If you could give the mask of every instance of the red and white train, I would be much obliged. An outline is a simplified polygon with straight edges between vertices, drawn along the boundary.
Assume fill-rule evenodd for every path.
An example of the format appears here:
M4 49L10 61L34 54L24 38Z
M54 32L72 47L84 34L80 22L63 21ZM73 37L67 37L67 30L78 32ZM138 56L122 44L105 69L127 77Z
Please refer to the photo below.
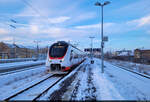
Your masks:
M53 44L49 47L47 56L46 65L48 72L52 73L61 74L61 73L65 73L71 70L73 66L81 63L85 58L85 52L82 51L69 43L68 43L64 41L59 41Z

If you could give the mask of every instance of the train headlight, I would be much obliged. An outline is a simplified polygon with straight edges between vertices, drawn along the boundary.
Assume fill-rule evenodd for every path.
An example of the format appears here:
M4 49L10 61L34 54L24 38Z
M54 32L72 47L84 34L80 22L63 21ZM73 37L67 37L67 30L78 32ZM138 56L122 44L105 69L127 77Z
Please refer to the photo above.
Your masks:
M59 61L61 62L65 61L64 60L64 58Z
M52 62L51 58L50 60L49 58L49 62Z

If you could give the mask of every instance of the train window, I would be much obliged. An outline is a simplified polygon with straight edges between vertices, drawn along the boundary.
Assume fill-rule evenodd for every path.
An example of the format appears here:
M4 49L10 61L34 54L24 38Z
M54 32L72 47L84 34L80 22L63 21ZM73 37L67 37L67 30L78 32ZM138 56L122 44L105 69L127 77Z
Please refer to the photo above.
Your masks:
M59 44L55 43L57 44L52 45L49 52L50 57L63 57L65 54L67 50L68 45L64 44Z
M54 48L64 48L66 46L62 46L58 45L60 46L54 46Z

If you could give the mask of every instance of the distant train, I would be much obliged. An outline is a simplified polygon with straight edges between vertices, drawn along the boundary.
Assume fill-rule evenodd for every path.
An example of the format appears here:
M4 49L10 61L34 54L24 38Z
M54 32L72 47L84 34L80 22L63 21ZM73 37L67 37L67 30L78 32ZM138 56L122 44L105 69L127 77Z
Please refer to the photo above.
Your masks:
M85 58L85 52L82 51L69 43L68 43L64 41L59 41L53 44L49 47L47 56L46 65L48 72L52 73L57 74L65 73L73 69L71 68L76 65L81 63Z

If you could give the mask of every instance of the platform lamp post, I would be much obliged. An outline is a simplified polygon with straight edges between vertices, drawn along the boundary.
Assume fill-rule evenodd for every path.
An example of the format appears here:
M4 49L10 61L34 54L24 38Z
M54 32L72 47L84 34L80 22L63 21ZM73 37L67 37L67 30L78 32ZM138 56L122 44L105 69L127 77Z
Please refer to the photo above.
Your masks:
M16 43L15 45L15 39L13 34L13 45L15 46L14 49L14 56L16 59L16 45L15 47ZM9 25L11 28L16 29L16 26L12 25Z
M33 42L37 44L37 59L39 59L39 43L42 41L35 41Z
M12 19L10 19L11 22L15 24L18 22ZM11 24L9 26L14 29L16 29L16 26L15 26ZM15 44L15 39L13 35L13 44Z
M13 45L15 46L14 51L15 49L14 53L16 53L14 55L16 59L17 56L16 55L17 50L16 52L16 45L15 47L16 43L15 45L15 38L13 34ZM17 23L18 22L13 19L10 19L10 21L14 24L15 24ZM9 26L14 29L16 29L16 26L10 24Z
M104 57L103 51L104 45L103 32L103 8L106 4L107 5L111 3L109 1L105 1L103 4L99 2L97 2L96 1L95 6L100 6L101 8L101 72L104 73L104 61L103 63Z

